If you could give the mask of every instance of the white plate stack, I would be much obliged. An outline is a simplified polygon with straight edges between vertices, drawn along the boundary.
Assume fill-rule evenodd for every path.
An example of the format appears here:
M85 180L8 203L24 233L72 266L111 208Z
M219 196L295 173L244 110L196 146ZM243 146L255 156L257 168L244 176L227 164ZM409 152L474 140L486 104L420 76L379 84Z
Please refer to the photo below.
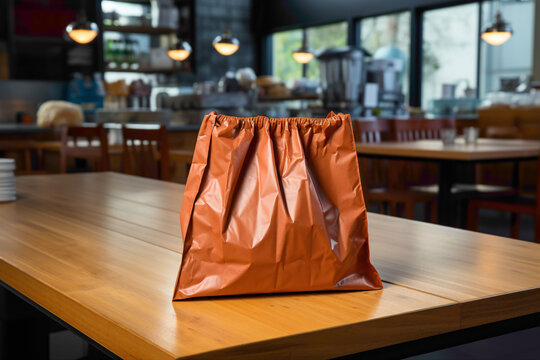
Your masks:
M14 159L0 158L0 202L14 201L16 199L15 178L14 173L15 167L15 163Z

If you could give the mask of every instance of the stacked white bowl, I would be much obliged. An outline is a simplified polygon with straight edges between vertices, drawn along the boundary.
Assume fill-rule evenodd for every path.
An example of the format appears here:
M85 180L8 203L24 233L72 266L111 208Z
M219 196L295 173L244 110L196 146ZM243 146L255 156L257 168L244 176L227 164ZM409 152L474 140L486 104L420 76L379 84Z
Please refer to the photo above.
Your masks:
M14 201L16 199L15 178L14 173L15 167L15 163L14 159L0 158L0 202Z

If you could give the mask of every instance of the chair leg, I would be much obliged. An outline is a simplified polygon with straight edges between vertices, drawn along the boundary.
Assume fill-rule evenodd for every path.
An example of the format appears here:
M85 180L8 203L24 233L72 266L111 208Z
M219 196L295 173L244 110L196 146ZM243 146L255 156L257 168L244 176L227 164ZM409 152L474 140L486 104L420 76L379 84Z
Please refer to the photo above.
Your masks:
M520 228L520 218L519 214L515 213L511 213L511 237L517 239L519 238Z
M384 201L380 201L379 204L379 212L382 214L386 214L385 207L385 203Z
M397 216L397 203L395 201L391 201L389 202L390 208L390 215L395 216Z
M414 202L412 201L407 201L404 203L405 213L404 211L405 218L413 220L414 218Z
M24 164L25 170L25 171L30 172L32 171L32 162L30 149L25 149L24 152L24 160L25 166Z
M535 218L535 236L534 240L536 243L540 243L540 215L536 215Z
M467 228L468 230L477 231L478 227L478 210L479 210L473 203L469 202L467 210Z
M425 215L426 221L436 224L438 223L438 215L437 202L433 201L434 202L429 202L425 205L429 205L430 206L426 207L427 211Z
M61 152L60 155L59 168L59 172L62 173L66 173L67 171L67 157L65 153L66 152Z
M426 222L431 221L431 213L430 215L431 209L432 207L430 202L425 202L424 205L424 219Z
M38 170L45 170L45 151L41 150L43 149L38 149L37 152L38 166Z

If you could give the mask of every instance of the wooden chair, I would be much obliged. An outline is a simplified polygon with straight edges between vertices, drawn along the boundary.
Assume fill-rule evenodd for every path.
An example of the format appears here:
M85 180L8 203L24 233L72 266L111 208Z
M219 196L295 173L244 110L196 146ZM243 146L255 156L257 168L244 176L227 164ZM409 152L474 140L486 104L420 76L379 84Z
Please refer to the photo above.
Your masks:
M169 152L166 127L163 125L158 128L147 125L129 126L122 126L123 144L123 164L124 172L128 174L157 178L163 180L170 180L169 167Z
M428 119L424 118L415 118L413 119L402 120L394 119L390 121L391 127L391 139L395 141L412 141L430 139L440 139L441 135L440 134L441 129L448 128L455 128L455 120L452 118Z
M435 223L437 218L437 213L435 205L436 201L436 195L429 193L425 193L405 188L405 184L398 184L397 178L398 174L395 167L396 161L377 162L378 166L370 159L359 157L365 201L379 203L381 212L386 214L386 208L390 206L390 213L395 216L398 216L398 211L401 204L404 208L404 216L410 219L414 219L414 205L417 203L424 203L426 207L426 218ZM382 133L388 131L388 127L380 121L353 121L353 128L356 141L366 143L373 143L380 142L383 136ZM389 174L390 181L383 175L379 173L379 170L388 170L384 173Z
M509 212L512 214L511 221L511 237L515 238L519 238L520 222L520 215L524 214L534 216L535 220L535 242L540 243L540 156L538 162L538 175L535 196L529 196L526 194L520 194L483 199L477 199L469 200L468 205L467 229L476 231L478 227L478 213L479 209L489 209L504 212Z
M0 143L0 157L11 157L18 158L17 154L22 155L20 158L22 163L22 168L16 168L15 173L17 175L23 175L41 173L45 172L38 172L33 169L32 162L32 152L35 147L35 141L31 140L2 140Z
M60 167L60 173L67 173L67 162L69 158L82 159L99 163L99 169L102 171L109 171L109 156L108 143L106 131L101 123L97 125L86 125L80 126L62 127L61 132Z
M440 139L441 135L441 130L445 128L455 128L455 119L451 118L429 119L420 118L422 119L398 120L392 120L391 125L392 137L397 141L413 141L429 139ZM401 174L397 176L407 185L409 190L415 191L419 193L432 194L435 198L438 193L437 177L433 175L438 174L438 170L433 164L414 163L408 162L404 167ZM472 196L495 196L508 195L516 192L511 187L495 185L481 184L455 183L451 191L456 201L456 204L462 213L462 223L465 225L466 200Z

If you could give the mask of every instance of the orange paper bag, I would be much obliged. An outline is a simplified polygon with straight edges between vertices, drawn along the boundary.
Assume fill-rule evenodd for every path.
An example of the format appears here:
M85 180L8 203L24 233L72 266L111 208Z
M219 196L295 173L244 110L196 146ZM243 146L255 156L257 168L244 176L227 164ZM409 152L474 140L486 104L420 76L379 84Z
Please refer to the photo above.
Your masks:
M380 289L382 284L378 274L369 261L368 228L350 116L332 113L325 119L294 118L274 119L265 117L241 118L212 113L204 117L199 133L193 159L185 190L180 216L184 244L182 261L174 293L174 301L193 297L336 290L357 290Z

